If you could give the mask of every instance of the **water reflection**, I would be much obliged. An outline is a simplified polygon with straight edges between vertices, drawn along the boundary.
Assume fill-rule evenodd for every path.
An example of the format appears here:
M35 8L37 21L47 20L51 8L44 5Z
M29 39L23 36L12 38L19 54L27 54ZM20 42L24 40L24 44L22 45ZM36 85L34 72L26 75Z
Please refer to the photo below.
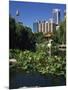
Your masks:
M36 86L40 87L53 86L61 86L66 85L66 81L64 76L60 76L48 75L49 74L45 75L42 75L39 73L34 72L36 73L27 73L27 74L22 72L22 71L17 72L19 71L17 71L15 72L10 73L10 81L9 86L10 84L9 88L12 89L14 89L24 87L36 87Z

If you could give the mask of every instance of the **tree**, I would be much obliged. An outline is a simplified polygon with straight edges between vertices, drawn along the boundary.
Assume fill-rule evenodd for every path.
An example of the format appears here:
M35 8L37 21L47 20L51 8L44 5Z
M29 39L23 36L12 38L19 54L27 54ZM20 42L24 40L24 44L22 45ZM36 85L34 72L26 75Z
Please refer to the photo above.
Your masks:
M37 32L39 33L34 33L35 39L36 39L36 43L41 43L45 41L45 38L42 32Z
M58 30L55 30L54 34L53 39L56 43L63 44L67 43L66 42L66 20L62 21L64 22L61 22Z
M23 25L24 24L18 23L16 23L14 18L10 17L9 20L9 37L10 41L9 39L10 43L10 49L17 49L26 50L24 49L33 50L31 51L35 50L35 41L34 34L32 32L31 28Z
M17 44L16 48L23 50L27 49L30 50L34 50L35 48L35 39L33 34L31 28L30 28L26 26L21 25L20 23L16 23L16 46Z
M9 46L10 50L12 47L14 50L15 46L15 36L16 24L15 19L10 16L9 19Z

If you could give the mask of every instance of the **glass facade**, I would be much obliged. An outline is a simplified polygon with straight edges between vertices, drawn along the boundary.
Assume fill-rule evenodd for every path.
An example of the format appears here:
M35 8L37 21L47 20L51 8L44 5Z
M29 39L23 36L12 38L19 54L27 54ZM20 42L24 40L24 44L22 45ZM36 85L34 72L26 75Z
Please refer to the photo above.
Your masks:
M60 22L60 10L58 9L53 9L53 21L57 26Z
M36 23L33 23L33 32L38 32L38 22L34 22Z

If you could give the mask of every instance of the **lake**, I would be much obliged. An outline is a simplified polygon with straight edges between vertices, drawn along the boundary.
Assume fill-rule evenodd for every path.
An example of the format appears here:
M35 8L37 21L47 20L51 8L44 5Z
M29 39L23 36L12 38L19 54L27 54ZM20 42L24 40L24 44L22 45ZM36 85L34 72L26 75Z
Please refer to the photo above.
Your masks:
M62 86L66 85L66 81L64 76L57 76L48 74L44 75L41 74L37 72L29 73L25 73L20 70L21 71L15 71L10 73L10 77L9 81L10 79L9 84L9 88L11 89L15 89L23 87L34 87L38 86L39 87L43 87L56 86Z

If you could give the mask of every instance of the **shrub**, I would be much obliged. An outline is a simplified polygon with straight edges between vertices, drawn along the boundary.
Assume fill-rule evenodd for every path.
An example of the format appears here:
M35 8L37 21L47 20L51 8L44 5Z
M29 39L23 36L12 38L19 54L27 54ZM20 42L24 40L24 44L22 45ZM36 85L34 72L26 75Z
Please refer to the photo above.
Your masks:
M12 57L16 59L17 59L17 68L21 68L24 72L24 70L27 71L31 72L36 71L41 73L44 74L48 73L58 75L65 75L66 73L66 68L65 70L66 66L65 56L64 58L60 56L50 56L52 57L47 56L47 53L42 50L36 51L37 52L33 52L26 50L27 51L14 50L10 50L10 55L11 53L10 57L11 55L10 59Z

